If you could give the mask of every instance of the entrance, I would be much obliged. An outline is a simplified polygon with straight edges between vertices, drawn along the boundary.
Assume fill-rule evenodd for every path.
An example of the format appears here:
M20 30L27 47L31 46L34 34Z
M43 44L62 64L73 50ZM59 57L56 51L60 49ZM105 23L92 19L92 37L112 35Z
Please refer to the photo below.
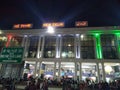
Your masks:
M54 62L42 62L41 66L40 75L44 75L44 78L49 79L47 78L52 79L53 79L54 75Z
M86 80L89 79L91 81L96 81L98 76L97 75L97 68L96 63L82 63L82 80Z
M113 80L117 78L120 78L120 63L104 63L105 75L107 83L108 82Z
M61 71L60 75L61 77L70 78L74 78L75 76L75 63L71 62L61 62L61 68L60 73Z

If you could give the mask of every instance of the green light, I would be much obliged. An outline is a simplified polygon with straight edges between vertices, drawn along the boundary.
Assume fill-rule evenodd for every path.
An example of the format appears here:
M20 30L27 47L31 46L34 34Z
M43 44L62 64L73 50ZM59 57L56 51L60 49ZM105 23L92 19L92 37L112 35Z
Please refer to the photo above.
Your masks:
M120 55L120 33L118 32L116 33L115 33L117 37L117 44L118 52Z
M96 49L97 59L102 59L102 53L100 41L100 34L98 33L93 34L95 35L96 41Z
M118 36L120 36L120 33L114 33Z
M97 33L94 35L99 36L99 34Z

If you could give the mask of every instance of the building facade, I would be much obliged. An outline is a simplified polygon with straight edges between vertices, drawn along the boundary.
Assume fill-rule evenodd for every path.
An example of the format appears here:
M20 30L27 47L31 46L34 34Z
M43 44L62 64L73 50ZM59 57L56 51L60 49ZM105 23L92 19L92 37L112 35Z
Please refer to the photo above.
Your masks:
M1 30L0 41L0 49L1 51L3 47L24 47L24 56L23 61L25 62L24 65L23 73L20 75L24 75L26 72L28 76L32 75L36 77L37 76L41 76L43 73L45 78L61 78L62 76L81 80L86 80L84 79L89 78L95 81L105 80L107 81L120 77L120 32L119 27L86 27L84 28L55 28L55 32L54 34L46 33L47 29L37 29L23 30L25 29L17 30ZM12 71L4 74L8 76L11 75L14 70L10 70ZM1 63L0 65L1 71L4 64L5 63ZM8 69L10 69L9 66Z

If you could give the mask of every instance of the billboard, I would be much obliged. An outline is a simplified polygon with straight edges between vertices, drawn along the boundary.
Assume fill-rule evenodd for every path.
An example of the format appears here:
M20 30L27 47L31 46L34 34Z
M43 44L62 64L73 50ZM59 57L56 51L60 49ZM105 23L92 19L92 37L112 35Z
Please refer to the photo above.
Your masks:
M76 23L75 21L75 26L80 27L88 26L88 21L77 21Z
M62 22L53 22L51 23L43 23L42 27L46 27L50 26L57 27L64 27L64 23Z
M0 62L3 63L21 63L23 58L24 48L22 47L4 47L1 52L0 57Z
M31 24L15 24L14 26L13 24L13 29L23 29L32 28L33 25Z

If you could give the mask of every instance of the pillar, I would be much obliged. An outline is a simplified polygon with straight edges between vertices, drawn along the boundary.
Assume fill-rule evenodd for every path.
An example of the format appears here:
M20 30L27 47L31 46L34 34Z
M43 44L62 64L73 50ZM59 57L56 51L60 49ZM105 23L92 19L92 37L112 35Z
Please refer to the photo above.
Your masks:
M77 80L77 62L75 62L75 74L74 79Z
M118 54L117 53L119 60L120 58L120 33L116 33L116 42L117 46Z
M22 40L21 46L24 47L25 43L25 41L26 37L24 36Z
M101 42L100 38L100 34L98 33L96 33L95 36L96 41L95 42L96 50L95 48L96 54L96 58L98 59L102 59L103 58L102 53Z
M78 34L76 34L75 41L75 48L76 54L76 58L80 58L80 35Z
M41 53L41 57L43 57L44 45L45 41L45 37L43 35L43 39L42 42L43 40L42 44Z
M62 38L60 36L60 39L59 48L60 46L59 51L59 55L61 58L62 48Z
M41 64L43 63L39 62L39 73L38 75L40 78L41 74Z
M59 67L58 72L58 76L60 79L61 75L61 62L58 63Z
M38 61L36 61L35 64L35 68L34 77L36 77L37 71L37 65Z
M80 61L79 66L79 80L82 80L82 65Z
M54 64L54 78L56 78L56 61Z
M103 75L102 79L103 77L103 81L107 81L106 80L105 72L104 63L100 63L102 64L102 69Z
M29 36L25 38L27 39L25 41L24 45L25 43L24 50L24 56L27 57L28 55L28 48L30 44L29 40Z
M99 67L99 63L96 63L97 75L98 83L100 80L100 72Z
M41 37L39 36L38 46L37 51L37 58L40 58L41 57L40 48L41 41Z
M62 36L58 35L56 41L56 58L60 58L60 54L61 50L60 51L61 47L61 38L60 37Z

